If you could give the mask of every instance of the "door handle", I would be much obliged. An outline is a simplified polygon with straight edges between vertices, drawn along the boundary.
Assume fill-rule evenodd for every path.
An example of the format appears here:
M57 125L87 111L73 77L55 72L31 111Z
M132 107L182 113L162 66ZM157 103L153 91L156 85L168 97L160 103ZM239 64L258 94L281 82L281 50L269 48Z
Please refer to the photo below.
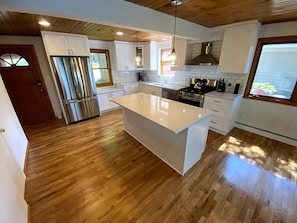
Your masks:
M41 80L36 80L36 85L41 86L42 84Z
M5 131L5 129L4 128L0 128L0 133L4 133Z

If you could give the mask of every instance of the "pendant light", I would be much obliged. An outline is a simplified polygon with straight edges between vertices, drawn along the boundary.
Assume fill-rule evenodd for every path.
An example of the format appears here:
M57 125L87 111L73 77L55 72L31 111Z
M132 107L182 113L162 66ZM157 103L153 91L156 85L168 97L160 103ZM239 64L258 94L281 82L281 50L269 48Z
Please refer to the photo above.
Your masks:
M170 54L168 55L167 60L169 63L170 61L170 66L172 67L176 67L178 64L178 56L175 50L175 41L176 25L176 13L177 9L176 11L178 5L181 5L181 0L172 0L171 3L171 5L173 5L175 10L174 19L174 32L172 44L172 50Z
M143 67L142 64L142 48L138 46L138 33L136 30L136 41L137 43L136 50L135 63L137 68L141 68Z

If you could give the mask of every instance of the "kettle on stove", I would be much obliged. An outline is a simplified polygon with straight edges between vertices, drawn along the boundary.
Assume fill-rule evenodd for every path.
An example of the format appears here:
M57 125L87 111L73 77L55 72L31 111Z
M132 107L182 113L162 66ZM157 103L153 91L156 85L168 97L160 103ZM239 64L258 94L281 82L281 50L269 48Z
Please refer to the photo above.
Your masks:
M225 84L224 79L221 80L220 78L217 84L217 91L220 92L225 92Z

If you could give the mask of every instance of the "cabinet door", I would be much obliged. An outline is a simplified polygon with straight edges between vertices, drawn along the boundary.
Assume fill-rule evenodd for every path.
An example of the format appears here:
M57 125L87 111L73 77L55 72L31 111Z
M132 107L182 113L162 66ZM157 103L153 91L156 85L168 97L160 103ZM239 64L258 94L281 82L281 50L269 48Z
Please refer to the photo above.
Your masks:
M259 28L257 24L248 24L246 25L238 26L234 27L226 28L224 36L223 42L219 64L221 72L230 73L248 73L250 69L251 63L253 58L257 40L259 31Z
M84 56L90 56L90 52L88 44L88 42L87 38L74 36L69 36L67 37L69 48L71 51L71 55Z
M98 99L100 112L108 110L111 108L111 104L109 99L111 95L110 93L105 93L101 94L98 94Z
M117 65L117 70L121 71L122 70L136 70L136 65L135 67L134 59L136 51L136 46L135 44L120 42L115 42L116 53Z
M136 84L132 84L134 85L130 85L124 86L124 94L127 95L137 93L137 91L138 85Z
M71 55L71 51L68 46L67 42L67 38L64 36L55 35L51 34L44 34L43 37L44 44L46 45L47 53L50 55Z
M114 91L116 92L112 92L111 97L118 97L123 96L123 91ZM110 104L110 108L112 109L120 107L119 105L109 100Z
M89 46L88 45L88 40L86 36L82 36L74 35L68 34L70 35L48 32L42 32L43 41L46 47L47 53L48 55L65 56L73 55L78 56L90 56Z
M176 67L172 67L171 70L178 71L183 71L184 65L185 65L186 57L187 44L187 40L185 39L176 38L175 41L175 49L178 55L178 65Z
M143 86L143 87L142 91L149 94L155 95L161 97L162 95L162 88L153 86Z

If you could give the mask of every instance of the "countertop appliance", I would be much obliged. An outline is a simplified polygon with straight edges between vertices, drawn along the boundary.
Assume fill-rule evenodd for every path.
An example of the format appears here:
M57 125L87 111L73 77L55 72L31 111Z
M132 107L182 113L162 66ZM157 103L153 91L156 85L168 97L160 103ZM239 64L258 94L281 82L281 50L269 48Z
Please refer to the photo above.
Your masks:
M217 91L220 92L225 92L225 86L226 88L225 83L224 79L221 80L220 78L217 84Z
M89 57L67 56L51 56L51 61L53 66L54 74L56 85L58 91L64 114L66 123L68 124L80 121L100 115L99 108L96 90L96 85L92 74Z
M217 80L211 79L207 79L191 78L189 87L183 88L178 90L178 101L192 105L200 107L203 107L204 98L206 93L211 91L215 91L217 87Z
M138 74L137 72L138 80L139 81L144 81L145 75L145 74L139 72Z

